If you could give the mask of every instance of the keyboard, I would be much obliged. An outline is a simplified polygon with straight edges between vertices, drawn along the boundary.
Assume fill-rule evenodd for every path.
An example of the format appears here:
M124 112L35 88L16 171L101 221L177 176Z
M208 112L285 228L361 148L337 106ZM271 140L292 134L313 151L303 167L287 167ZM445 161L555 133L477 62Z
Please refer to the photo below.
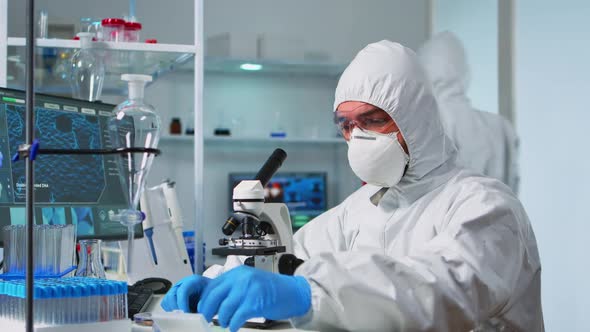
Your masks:
M150 288L138 286L128 286L128 295L127 293L128 301L128 318L132 319L135 314L145 311L149 305L153 297L154 291Z

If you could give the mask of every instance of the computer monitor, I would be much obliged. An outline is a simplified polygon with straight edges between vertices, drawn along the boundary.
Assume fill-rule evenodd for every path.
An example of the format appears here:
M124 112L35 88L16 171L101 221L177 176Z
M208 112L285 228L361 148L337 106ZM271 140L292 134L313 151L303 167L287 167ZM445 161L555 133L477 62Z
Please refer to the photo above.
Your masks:
M35 224L77 224L78 239L90 238L108 240L126 239L127 234L126 227L108 217L127 207L127 201L119 175L116 155L38 155L35 161ZM39 140L42 148L65 149L94 149L111 148L107 122L115 106L97 102L88 102L66 98L37 94L35 104L35 135ZM9 89L0 89L0 151L5 158L0 170L0 227L7 225L25 224L25 162L19 161L12 163L9 158L16 153L19 145L24 143L26 138L25 117L25 92ZM142 225L138 225L135 232L137 237L143 236Z
M326 211L327 207L327 196L326 173L322 172L297 172L293 173L278 173L274 175L265 188L265 202L282 202L286 204L290 212L293 229L295 230L301 227L318 215ZM230 173L229 177L230 191L230 197L229 201L232 202L233 189L241 180L251 180L255 178L256 173ZM234 209L231 205L230 211Z

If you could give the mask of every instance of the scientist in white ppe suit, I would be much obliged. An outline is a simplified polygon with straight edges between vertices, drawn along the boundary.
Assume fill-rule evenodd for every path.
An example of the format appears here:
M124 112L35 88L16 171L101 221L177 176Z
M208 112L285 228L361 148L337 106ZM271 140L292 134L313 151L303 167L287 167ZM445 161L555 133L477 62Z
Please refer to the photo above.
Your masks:
M306 261L296 269L295 276L283 276L243 266L233 269L214 279L192 276L178 283L165 297L162 306L166 309L196 310L209 319L217 312L222 326L230 326L233 332L248 318L260 316L272 319L290 318L295 327L323 331L339 330L362 331L544 331L540 293L540 264L535 238L523 207L508 187L499 181L472 173L456 166L454 146L443 131L435 100L415 54L401 45L386 40L369 45L358 54L342 75L335 93L335 119L347 142L350 166L358 177L367 183L339 205L313 220L295 234L295 255Z
M465 50L461 42L453 33L446 31L438 34L428 41L419 49L418 55L432 85L433 91L437 100L443 125L447 134L456 145L458 152L457 163L476 172L499 179L509 186L514 192L518 193L519 178L518 167L518 138L511 124L500 115L475 109L467 96L470 78L470 72Z

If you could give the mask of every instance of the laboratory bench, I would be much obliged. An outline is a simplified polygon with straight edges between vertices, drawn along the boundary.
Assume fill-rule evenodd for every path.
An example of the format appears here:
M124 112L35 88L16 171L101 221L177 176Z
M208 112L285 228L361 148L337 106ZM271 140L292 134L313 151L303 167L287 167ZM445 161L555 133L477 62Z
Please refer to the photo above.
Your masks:
M267 331L280 331L287 332L304 331L308 330L301 330L293 328L290 323L284 322L272 327L267 329L243 328L238 331L243 332L251 332L258 331L256 332ZM164 310L160 307L160 303L164 295L155 295L146 311L149 312L161 312ZM133 324L132 328L132 332L152 332L152 327L139 326L140 325ZM212 332L229 331L229 329L224 329L218 326L213 326L211 329Z

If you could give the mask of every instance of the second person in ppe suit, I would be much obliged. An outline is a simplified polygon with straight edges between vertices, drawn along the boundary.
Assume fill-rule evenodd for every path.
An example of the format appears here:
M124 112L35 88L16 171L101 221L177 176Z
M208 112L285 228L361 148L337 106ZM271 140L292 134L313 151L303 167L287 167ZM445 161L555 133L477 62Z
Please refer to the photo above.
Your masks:
M519 178L518 167L518 138L511 124L500 115L475 109L467 96L467 91L469 84L469 67L465 50L459 39L452 32L441 32L423 45L418 52L419 57L429 79L439 106L442 122L447 134L455 144L458 150L458 164L482 174L496 178L507 184L514 192L518 193Z
M368 45L358 54L342 75L335 93L335 118L348 144L348 156L351 167L358 177L367 183L339 205L310 222L295 234L295 255L305 260L293 276L278 275L247 267L238 267L214 279L192 276L175 285L161 303L165 309L198 310L209 320L216 312L223 327L229 324L233 332L248 318L261 316L272 319L290 318L296 327L322 331L339 330L364 331L452 331L487 330L544 331L540 293L540 265L535 238L524 209L509 188L499 181L456 167L454 146L443 131L434 97L414 53L401 45L387 41Z

